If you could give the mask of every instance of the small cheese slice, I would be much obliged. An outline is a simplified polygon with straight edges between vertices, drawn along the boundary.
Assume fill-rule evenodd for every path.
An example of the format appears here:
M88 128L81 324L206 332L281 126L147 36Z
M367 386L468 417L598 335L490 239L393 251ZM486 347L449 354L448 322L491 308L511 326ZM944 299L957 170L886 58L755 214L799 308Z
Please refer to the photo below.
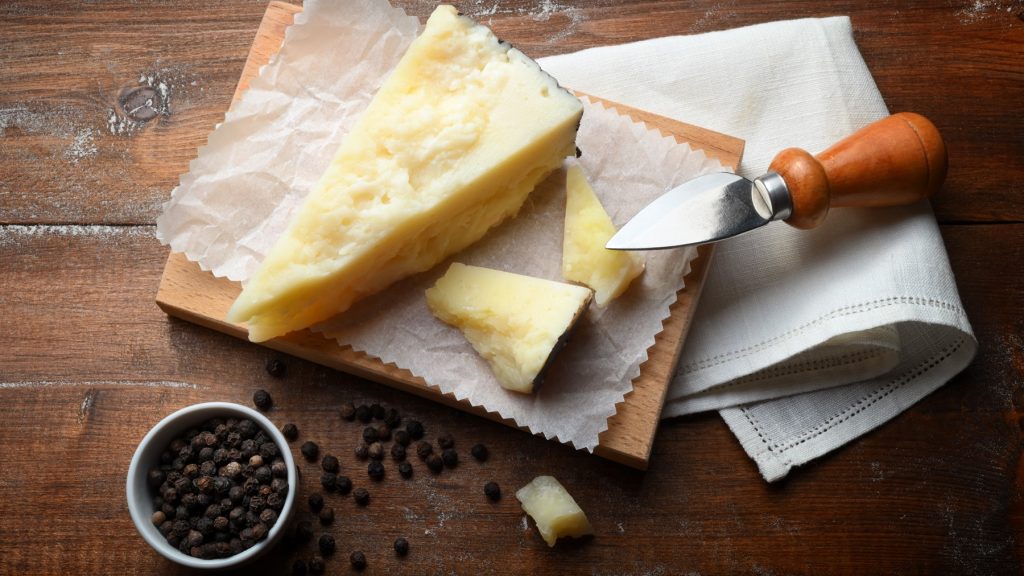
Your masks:
M567 171L566 189L567 193L562 265L564 279L581 283L594 289L596 304L602 308L625 291L633 280L644 271L644 257L636 252L609 250L604 247L616 231L615 226L588 182L580 165L571 165Z
M349 308L356 300L381 290L400 279L427 269L482 237L491 227L516 214L533 187L575 151L575 137L583 105L522 53L498 41L490 30L458 14L452 6L439 6L344 141L325 172L229 311L228 320L247 323L251 341L262 341L315 324Z
M523 510L533 518L542 537L549 547L553 547L559 537L579 537L584 535L593 534L593 529L585 514L565 488L552 476L538 476L525 486L516 492L516 497L521 503Z
M546 369L591 301L592 292L584 287L485 268L453 263L443 277L426 292L427 303L434 314L441 320L460 329L478 354L487 361L500 384L507 389L524 393L533 392L541 383Z

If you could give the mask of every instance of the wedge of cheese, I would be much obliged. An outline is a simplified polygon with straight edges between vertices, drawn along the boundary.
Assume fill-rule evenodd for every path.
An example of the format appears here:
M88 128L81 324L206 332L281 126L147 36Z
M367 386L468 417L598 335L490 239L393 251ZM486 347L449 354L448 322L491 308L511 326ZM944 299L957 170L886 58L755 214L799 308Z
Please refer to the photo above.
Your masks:
M524 393L533 392L542 382L545 371L558 351L565 343L571 330L591 302L591 290L579 286L490 269L453 263L443 277L426 292L427 303L434 314L441 320L460 329L478 354L488 362L500 384L507 389Z
M553 547L559 537L578 537L594 533L592 527L583 511L558 480L550 476L538 476L525 486L516 492L516 497L521 503L523 510L533 518L542 537L549 546Z
M250 341L262 341L308 326L345 310L362 297L379 291L402 278L425 270L482 237L491 227L516 214L532 188L575 151L575 137L583 105L522 53L498 41L489 29L459 15L452 6L439 6L344 141L328 168L228 313L229 321L247 323Z
M572 165L567 171L566 191L567 195L563 250L563 275L566 280L582 283L594 289L596 305L603 308L625 291L634 279L644 271L644 257L636 252L609 250L604 247L616 231L615 226L587 180L580 165Z

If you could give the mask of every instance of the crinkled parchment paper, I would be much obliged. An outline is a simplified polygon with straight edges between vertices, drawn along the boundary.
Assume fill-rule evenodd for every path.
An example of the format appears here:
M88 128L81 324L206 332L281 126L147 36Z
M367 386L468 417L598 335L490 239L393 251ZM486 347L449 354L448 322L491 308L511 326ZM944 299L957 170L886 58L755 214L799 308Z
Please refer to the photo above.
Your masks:
M334 3L309 0L291 28L279 55L260 71L260 76L209 139L158 220L158 238L216 275L245 282L285 227L290 216L330 160L341 139L418 30L417 22L382 1ZM592 307L536 394L527 396L505 391L459 332L431 316L422 293L447 269L448 262L401 282L355 306L346 313L314 328L346 345L422 376L429 384L550 438L591 450L635 378L680 289L693 254L689 249L647 253L647 270L624 295L603 310ZM579 160L614 222L619 226L667 189L697 175L722 169L717 161L586 100L577 144L584 153ZM532 193L518 216L495 229L474 246L450 259L560 281L564 210L564 171L558 170Z

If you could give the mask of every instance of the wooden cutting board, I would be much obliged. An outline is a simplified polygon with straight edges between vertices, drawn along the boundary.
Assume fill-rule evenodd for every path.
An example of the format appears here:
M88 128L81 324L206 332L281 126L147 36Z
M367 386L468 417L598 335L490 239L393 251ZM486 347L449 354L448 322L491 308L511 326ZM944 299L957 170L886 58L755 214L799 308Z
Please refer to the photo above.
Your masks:
M703 246L688 275L661 333L648 351L649 358L641 367L641 374L633 383L635 388L618 407L618 412L608 420L608 428L601 436L595 454L640 469L646 469L654 437L670 379L702 289L712 254L712 246ZM172 252L167 261L156 298L157 303L167 314L244 339L248 337L245 327L225 321L228 309L242 288L239 283L215 277L178 253ZM308 331L302 331L262 343L267 347L431 399L512 426L516 424L447 395L406 371L373 358ZM738 165L744 144L742 140L605 100L619 112L705 152L731 169ZM236 102L260 69L280 47L285 31L301 7L271 1L260 25L234 96Z

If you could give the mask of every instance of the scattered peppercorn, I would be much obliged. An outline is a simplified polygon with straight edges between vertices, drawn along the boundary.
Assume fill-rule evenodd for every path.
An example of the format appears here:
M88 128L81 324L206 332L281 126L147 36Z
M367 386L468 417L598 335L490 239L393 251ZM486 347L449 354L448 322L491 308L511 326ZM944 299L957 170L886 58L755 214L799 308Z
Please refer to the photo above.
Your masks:
M408 433L413 440L417 440L421 439L424 435L425 431L423 425L419 421L411 420L406 422L405 428Z
M282 428L282 432L285 438L289 441L293 441L297 439L299 434L299 431L296 425L292 423L286 423Z
M434 454L430 454L425 460L426 464L431 471L435 473L439 473L442 469L444 464L442 459L440 455Z
M322 495L318 493L313 493L308 496L308 504L311 511L315 512L319 512L323 508L324 504L324 500Z
M335 513L333 508L329 506L326 506L322 509L321 509L318 515L321 525L329 525L333 523L335 518Z
M320 551L323 556L330 556L335 552L336 546L334 537L329 534L322 534L318 541L318 546Z
M395 442L405 447L409 445L411 441L409 434L406 430L396 430L393 435L393 438Z
M384 449L382 443L378 442L373 442L368 448L368 455L370 459L377 460L381 460L384 455Z
M407 478L405 479L413 478L413 465L408 462L403 462L398 465L398 474L401 475L401 478Z
M358 571L361 571L365 569L367 565L367 562L364 553L361 551L353 551L350 556L350 563L353 568Z
M260 411L267 411L272 407L273 401L269 393L266 390L260 389L253 394L253 403Z
M403 537L398 537L394 542L394 548L396 553L399 557L403 557L407 555L409 551L409 544L407 539Z
M319 448L317 444L311 441L307 441L301 446L300 451L302 454L308 461L312 462L316 460L319 454Z
M371 460L368 465L367 470L368 475L372 480L379 481L384 477L385 471L383 464L377 460Z
M424 441L419 441L416 446L416 453L418 457L424 460L433 453L433 449L432 445L428 442Z
M354 415L357 420L363 423L369 423L372 417L369 407L365 405L361 405L356 407Z
M348 421L353 421L355 418L356 409L354 405L350 402L349 402L342 405L339 412L342 419Z
M401 417L397 410L393 408L388 410L383 419L384 423L386 424L393 430L397 428L401 422Z
M334 473L338 472L339 468L339 460L334 456L329 454L324 456L321 462L321 466L325 471Z
M364 506L368 504L370 497L369 492L364 488L356 488L353 492L353 498L356 503L361 506Z
M391 428L385 423L381 423L376 426L378 439L382 441L386 441L390 440L392 435Z
M494 501L498 501L501 497L501 492L500 487L497 483L493 482L487 482L484 487L484 493L488 499Z
M367 426L362 433L362 438L367 444L371 444L379 439L379 433L377 427L373 426Z
M451 434L444 434L438 437L437 442L441 449L448 449L454 447L454 439Z
M385 417L386 413L385 409L378 403L370 404L370 410L372 418L377 420L381 420Z
M308 563L309 570L310 574L316 575L323 574L325 570L325 563L322 557L314 555Z
M357 459L362 460L366 460L368 457L368 447L364 442L356 447L354 452Z
M286 366L281 360L274 358L267 361L266 368L267 372L272 376L276 378L280 378L284 376L286 372Z
M486 446L482 444L478 443L473 446L470 451L473 458L480 462L483 462L487 460L489 456L489 452Z
M336 474L329 472L323 472L320 477L320 482L322 487L326 490L330 492L334 491L336 486L337 476Z
M406 451L405 447L400 444L396 443L392 445L390 451L392 458L396 461L404 461L406 457Z
M449 468L453 468L457 466L458 462L458 455L456 451L452 448L448 448L443 451L441 456L443 461L444 465Z
M352 489L352 482L350 478L346 476L340 475L336 478L335 487L338 492L343 495L347 495Z

